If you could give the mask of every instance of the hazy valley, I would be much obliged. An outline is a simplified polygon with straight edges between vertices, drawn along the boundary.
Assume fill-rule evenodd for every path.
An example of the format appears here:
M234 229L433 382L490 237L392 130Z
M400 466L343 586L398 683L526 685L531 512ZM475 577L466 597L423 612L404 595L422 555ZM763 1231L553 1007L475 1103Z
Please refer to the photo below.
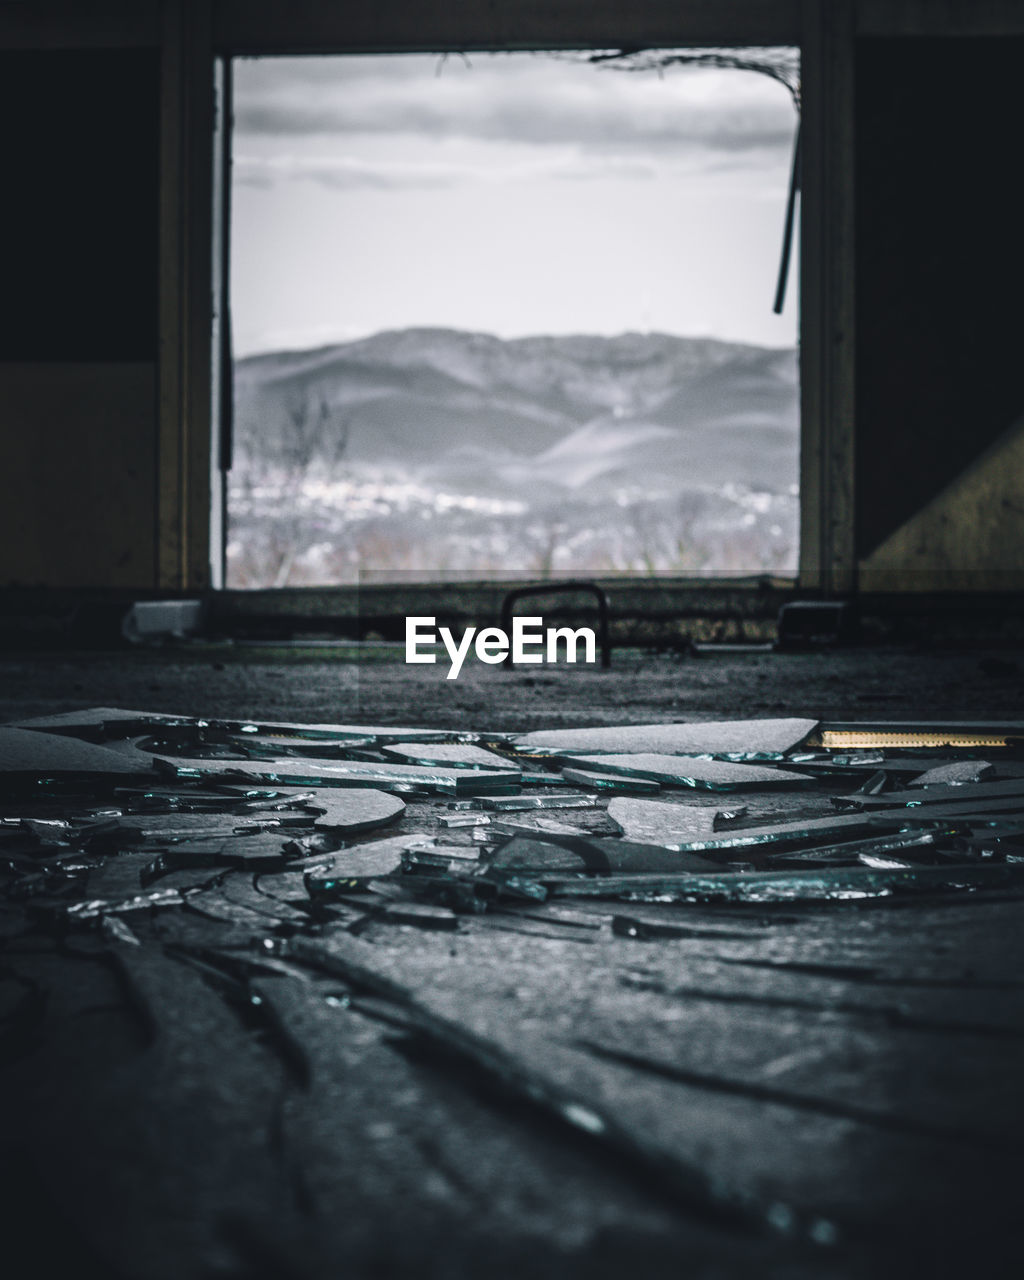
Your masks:
M795 352L659 334L509 339L442 329L406 329L311 351L272 353L238 361L235 368L235 454L230 480L229 585L244 587L352 582L360 575L408 573L427 578L455 572L485 575L519 569L540 575L613 572L786 571L795 568L797 544L798 388Z

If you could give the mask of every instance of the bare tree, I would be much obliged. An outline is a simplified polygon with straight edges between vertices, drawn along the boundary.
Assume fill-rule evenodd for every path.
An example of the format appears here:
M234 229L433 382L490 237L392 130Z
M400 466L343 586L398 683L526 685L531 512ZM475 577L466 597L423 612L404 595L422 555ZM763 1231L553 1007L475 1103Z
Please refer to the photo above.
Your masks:
M283 404L284 422L275 442L277 509L274 514L267 576L275 589L287 585L295 560L309 542L309 518L305 490L318 467L329 472L335 471L346 453L351 433L352 415L346 414L339 417L322 391L307 390L289 397Z
M289 398L284 405L287 424L280 438L281 460L289 482L300 487L309 476L315 463L320 462L332 469L340 462L347 448L351 427L351 415L346 415L335 425L335 414L324 394L307 391Z

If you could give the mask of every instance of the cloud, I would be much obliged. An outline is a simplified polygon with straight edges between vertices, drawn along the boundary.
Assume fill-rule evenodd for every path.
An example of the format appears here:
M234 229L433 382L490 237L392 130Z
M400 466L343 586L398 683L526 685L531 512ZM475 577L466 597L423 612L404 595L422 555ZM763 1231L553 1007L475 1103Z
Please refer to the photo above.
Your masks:
M464 174L457 168L426 164L373 163L342 156L294 156L290 155L254 156L236 153L233 162L233 176L237 184L253 187L272 187L281 179L313 181L331 189L342 190L365 188L382 190L418 188L423 189L451 187L463 180Z
M598 161L585 157L545 157L528 162L508 162L491 165L418 163L395 161L369 161L338 155L282 155L262 156L236 152L233 162L234 181L239 185L256 188L270 188L282 181L310 181L332 190L373 189L377 190L448 189L469 184L512 184L538 180L579 181L613 178L640 180L654 179L657 171L654 166L645 162Z
M661 78L655 72L628 73L536 57L474 57L468 68L455 56L442 63L437 57L407 57L244 61L236 70L235 128L239 139L321 136L334 138L399 136L426 141L462 140L525 144L545 148L569 146L599 155L658 156L689 151L718 152L735 158L790 148L796 119L784 88L756 74L696 68L672 68Z

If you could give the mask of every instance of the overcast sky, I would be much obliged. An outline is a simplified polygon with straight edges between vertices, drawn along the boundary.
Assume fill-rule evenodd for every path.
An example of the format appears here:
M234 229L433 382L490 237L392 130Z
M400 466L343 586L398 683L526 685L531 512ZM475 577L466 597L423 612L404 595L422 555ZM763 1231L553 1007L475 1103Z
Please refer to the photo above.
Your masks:
M772 314L796 113L786 88L760 74L698 67L632 74L533 55L473 55L467 60L454 55L238 60L235 65L232 261L233 324L236 354L319 345L415 325L445 326L512 336L545 333L617 333L633 330L722 337L778 347L795 343L795 278L782 317Z

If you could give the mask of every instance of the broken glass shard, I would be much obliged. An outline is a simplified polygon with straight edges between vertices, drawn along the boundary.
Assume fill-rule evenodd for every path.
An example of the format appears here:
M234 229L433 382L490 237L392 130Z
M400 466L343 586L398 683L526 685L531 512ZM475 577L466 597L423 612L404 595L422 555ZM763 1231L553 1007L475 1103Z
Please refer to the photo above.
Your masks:
M157 845L162 846L199 839L227 839L237 834L254 834L264 831L275 831L281 824L273 819L265 823L207 813L175 813L163 815L140 814L127 816L102 824L93 824L83 829L82 836L84 846L95 852ZM312 816L306 821L312 826Z
M413 902L391 902L377 916L385 922L394 924L413 925L421 928L448 931L458 930L459 924L458 916L450 909L442 906Z
M455 828L484 826L489 824L491 820L486 814L478 812L465 812L463 813L442 814L438 816L438 824L445 828Z
M887 763L883 752L839 753L816 753L800 751L788 754L783 763L815 777L849 777L853 775L861 775L871 770L876 770Z
M283 851L290 859L305 859L335 852L342 846L343 842L336 833L329 831L314 831L312 833L288 840L283 846Z
M23 719L10 722L10 726L56 733L69 733L73 736L89 737L92 741L102 741L105 722L112 719L138 719L147 713L125 711L121 709L104 707L98 707L83 710Z
M608 817L627 839L670 847L686 844L691 840L709 836L714 830L717 808L617 797L608 802Z
M857 861L866 866L878 869L907 868L916 865L910 861L890 855L863 854L858 854Z
M133 946L142 946L140 940L124 921L116 916L105 916L100 921L102 934L110 941Z
M214 887L209 889L189 894L185 901L187 910L214 920L223 921L248 929L258 935L269 931L276 927L276 920L264 911L257 911L242 903L233 900L220 889Z
M164 871L182 869L218 867L257 870L268 870L282 868L290 858L286 847L289 842L278 833L254 833L206 840L201 838L170 844L160 853L160 864Z
M309 923L309 914L293 905L259 892L250 876L231 874L224 878L221 891L226 898L258 914L267 916L279 921L301 924Z
M491 867L508 867L520 871L540 872L562 870L573 870L604 875L613 872L651 873L714 870L717 864L691 853L679 852L656 845L642 844L614 838L557 835L538 833L532 836L518 834L497 849L490 858Z
M739 804L733 801L727 809L717 809L717 823L722 824L733 823L742 819L748 815L748 806L744 804Z
M879 770L868 777L858 790L858 794L873 796L879 795L886 791L890 783L889 774L884 770Z
M956 827L925 832L904 832L879 838L856 841L837 848L854 855L859 859L892 857L902 853L913 862L922 856L927 862L940 841L955 839Z
M904 806L890 808L865 809L864 814L874 823L890 823L895 819L905 828L921 828L958 819L967 827L1003 827L1017 823L1024 812L1024 797L1010 797L1004 800L990 800L952 804Z
M510 770L518 776L520 772L518 765L507 758L473 745L454 744L398 743L385 746L382 751L384 755L395 760L425 766L439 765L451 768L498 770Z
M226 865L222 863L200 863L195 866L175 866L173 857L165 853L161 853L151 860L140 872L140 883L142 888L147 888L157 881L161 881L161 888L174 888L182 891L192 888L209 888L223 873Z
M463 769L459 770L378 762L305 759L266 761L241 760L237 761L193 760L177 757L153 757L159 772L182 778L214 776L230 781L241 775L270 783L319 787L374 787L402 793L416 791L458 795L490 791L497 787L517 784L518 773Z
M377 746L377 739L373 737L345 736L334 740L321 737L310 739L291 734L258 733L251 735L241 735L226 734L223 738L225 745L241 748L244 753L260 756L274 757L281 754L332 758L346 751Z
M660 783L646 778L619 776L567 767L562 770L562 777L566 782L599 791L622 792L636 794L658 794L661 789Z
M519 871L543 872L548 871L564 871L569 872L597 869L593 865L596 855L589 858L583 853L561 845L524 835L515 835L498 849L489 859L490 866L497 868L510 868ZM607 863L599 869L607 870Z
M86 890L90 898L122 899L138 894L145 884L144 875L152 859L152 855L148 853L127 853L105 858L101 864L89 871Z
M548 896L547 889L532 878L519 875L512 869L492 867L475 883L479 886L489 886L496 891L499 899L511 898L516 901L545 902Z
M776 759L800 745L819 725L816 720L791 718L697 723L656 724L560 730L542 730L518 736L516 747L525 754L607 754L736 755L749 759Z
M991 763L981 760L967 760L953 762L930 769L916 777L908 784L910 788L927 787L944 784L959 785L978 783L994 774L994 767Z
M71 737L28 729L0 725L0 773L49 777L61 775L120 777L125 775L134 776L151 772L151 762L146 757L132 758L105 747Z
M517 819L511 818L492 820L487 833L482 833L485 839L490 839L495 836L511 836L519 834L536 835L543 833L586 837L588 833L579 827L549 819L526 816Z
M113 737L129 737L159 729L210 729L231 734L242 734L248 737L276 737L289 740L330 741L340 742L371 739L380 742L442 742L459 741L472 736L459 731L435 730L394 726L378 726L280 722L257 722L234 719L189 717L142 710L98 707L85 710L16 721L14 727L83 736L92 735L97 740Z
M967 804L1006 800L1024 802L1024 779L1009 779L1000 781L962 784L937 784L884 793L876 797L866 796L858 793L848 796L834 798L836 803L864 809L897 806L927 806L945 804Z
M424 848L420 847L406 849L402 856L402 870L415 874L421 867L431 872L442 870L461 872L467 868L479 865L480 851L478 847L470 846L438 845Z
M652 753L638 753L626 755L585 756L579 758L589 770L652 779L664 786L686 787L715 790L732 790L808 786L813 781L805 775L774 767Z
M754 903L758 904L845 901L914 894L923 895L987 888L1004 888L1024 883L1024 864L975 864L960 866L899 868L883 870L860 866L845 868L821 868L806 872L797 870L700 873L653 876L630 875L559 878L544 875L544 883L555 897L598 897L657 902Z
M405 834L355 846L336 853L327 864L309 869L304 876L304 884L309 897L320 898L348 893L370 881L388 876L401 869L403 853L415 842L415 837Z
M774 868L783 865L801 866L816 863L823 865L852 865L859 861L867 865L877 865L872 859L891 858L898 853L904 855L903 861L885 865L917 865L921 863L934 863L945 846L950 850L948 860L962 862L968 860L962 851L963 839L958 835L959 828L953 824L943 828L936 824L935 829L923 832L919 831L899 832L895 834L826 845L801 851L774 852L769 850L765 856L765 865Z
M777 846L788 849L796 847L833 845L870 837L878 838L880 830L886 828L899 831L912 825L906 809L901 809L886 813L868 813L847 814L754 826L739 827L714 832L709 837L690 840L681 850L731 858L735 850ZM953 830L957 824L946 823Z
M405 811L405 803L396 796L378 789L353 787L342 790L320 790L306 803L317 812L316 826L328 829L333 833L344 838L378 828L398 820Z
M506 812L540 809L579 808L593 808L598 807L596 799L592 797L575 795L512 796L507 797L501 796L483 795L478 798L481 806L489 810Z
M20 820L20 828L31 835L36 845L41 849L49 849L53 850L68 849L75 840L77 834L68 822L58 819L41 820L25 818Z
M854 770L880 766L887 762L883 751L839 752L811 751L800 750L789 753L786 758L787 763L803 767L818 766L834 768L839 771Z
M146 893L142 893L121 899L87 899L68 905L64 910L69 921L97 920L100 916L128 914L137 911L147 911L152 909L182 905L185 899L181 892L176 889L165 889Z

